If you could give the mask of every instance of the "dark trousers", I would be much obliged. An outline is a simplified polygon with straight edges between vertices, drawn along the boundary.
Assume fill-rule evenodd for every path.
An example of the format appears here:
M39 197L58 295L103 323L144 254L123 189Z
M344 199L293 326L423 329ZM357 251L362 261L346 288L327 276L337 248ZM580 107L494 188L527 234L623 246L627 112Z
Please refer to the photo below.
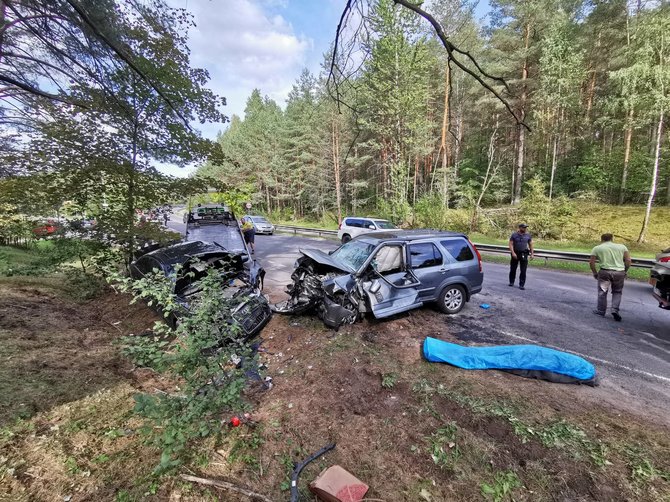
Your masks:
M612 300L611 311L617 314L619 311L626 274L626 271L617 271L600 269L597 276L598 283L598 295L597 308L598 312L605 313L607 309L608 296L608 292L611 291Z
M528 262L528 252L526 251L519 252L515 251L517 259L511 257L510 264L509 281L510 285L515 283L517 267L519 267L520 271L519 276L519 285L524 287L526 280L526 274Z

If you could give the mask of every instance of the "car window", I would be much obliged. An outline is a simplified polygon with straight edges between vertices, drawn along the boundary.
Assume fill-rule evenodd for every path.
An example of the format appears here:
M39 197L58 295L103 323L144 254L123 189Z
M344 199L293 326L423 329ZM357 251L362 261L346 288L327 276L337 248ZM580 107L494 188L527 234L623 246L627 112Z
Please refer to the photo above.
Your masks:
M474 259L473 253L469 245L465 239L459 238L457 239L441 241L440 242L442 245L450 254L456 261L466 261Z
M397 227L393 224L390 222L383 220L374 220L374 222L379 229L396 229Z
M334 251L331 255L335 260L351 270L355 271L359 269L371 254L375 247L373 244L369 244L359 241L353 240L344 244Z
M252 220L257 223L268 223L268 222L265 218L261 217L253 217Z
M442 254L433 243L418 243L410 245L411 267L415 269L441 265L443 262Z
M360 228L362 227L362 221L358 219L349 219L347 225L351 227Z
M369 229L371 226L373 230L374 229L376 228L372 220L361 220L361 227L364 228Z

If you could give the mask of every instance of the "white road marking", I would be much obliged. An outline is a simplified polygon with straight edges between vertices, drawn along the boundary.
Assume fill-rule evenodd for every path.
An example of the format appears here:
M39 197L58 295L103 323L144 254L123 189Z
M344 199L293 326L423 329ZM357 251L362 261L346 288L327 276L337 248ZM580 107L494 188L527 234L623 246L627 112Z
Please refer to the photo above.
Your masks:
M576 355L586 359L598 362L631 372L670 383L670 378L629 367L624 365L581 353L553 345L542 343L542 346L544 346ZM499 331L504 335L536 344L538 343L537 341L520 335L503 331Z

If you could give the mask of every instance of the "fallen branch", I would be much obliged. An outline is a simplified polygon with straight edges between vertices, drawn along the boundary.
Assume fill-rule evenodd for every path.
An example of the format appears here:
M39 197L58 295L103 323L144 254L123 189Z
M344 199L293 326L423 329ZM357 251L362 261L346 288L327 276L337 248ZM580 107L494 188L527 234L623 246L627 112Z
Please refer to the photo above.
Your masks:
M267 502L274 502L270 499L263 495L246 489L225 481L221 480L201 478L183 474L180 477L184 480L221 489L227 490L242 494L250 498Z

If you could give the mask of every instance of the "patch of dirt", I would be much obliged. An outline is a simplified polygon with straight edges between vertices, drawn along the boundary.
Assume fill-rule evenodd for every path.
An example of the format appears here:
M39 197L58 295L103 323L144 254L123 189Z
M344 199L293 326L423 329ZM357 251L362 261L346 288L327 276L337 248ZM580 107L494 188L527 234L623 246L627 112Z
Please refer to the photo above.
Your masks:
M530 501L658 501L670 498L670 484L660 474L670 473L670 436L667 426L598 401L598 389L534 381L497 371L471 372L422 360L420 349L425 336L454 341L449 325L438 312L422 309L382 322L369 319L336 332L326 329L317 318L275 316L263 331L259 359L266 364L274 386L264 393L255 386L246 394L254 406L240 428L223 427L221 436L199 443L197 461L184 470L205 477L223 479L278 500L288 500L287 484L293 465L332 441L337 448L311 463L302 473L299 485L305 500L312 500L305 487L322 469L337 463L371 486L367 498L388 501L426 500L420 494L429 493L433 500L488 500L482 493L483 484L499 487L500 474L516 477L519 486L508 488L504 500ZM0 285L0 356L9 366L0 366L0 381L8 392L19 392L16 402L0 394L0 403L7 418L23 412L15 403L35 401L28 414L43 410L21 430L0 439L0 498L9 493L11 500L92 500L129 499L131 491L143 499L195 501L215 497L220 500L245 500L235 493L188 486L176 478L153 479L149 473L158 461L159 453L143 443L140 433L141 422L130 413L136 391L157 392L174 390L160 376L147 369L131 369L111 343L122 334L139 333L151 327L157 316L142 304L128 306L128 297L111 293L85 304L76 304L39 287L5 288ZM482 412L468 402L515 409L514 418L539 429L562 419L579 428L592 444L603 445L604 466L596 464L587 451L571 446L546 447L538 435L520 435L508 415ZM442 384L448 393L423 392L424 382L433 387ZM631 475L635 466L642 469L636 480Z
M130 368L128 363L122 359L113 343L119 336L150 327L157 318L145 305L128 305L130 297L109 292L87 303L78 303L58 295L53 291L30 286L22 287L0 285L0 388L0 425L11 422L16 418L25 418L62 403L72 401L101 389L111 387L125 378Z
M301 476L301 491L306 494L306 485L324 468L337 463L371 486L367 497L388 501L421 500L419 493L425 488L435 500L482 500L481 483L495 484L495 473L515 472L522 484L512 492L515 500L662 500L670 491L668 482L661 491L641 488L630 481L630 467L618 451L609 451L607 468L597 467L586 454L559 447L547 448L537 439L518 436L507 418L477 413L443 396L434 396L427 405L413 388L422 379L480 399L499 401L520 410L520 416L542 426L565 418L588 433L593 441L606 440L617 447L630 439L620 432L636 430L649 452L663 453L655 458L657 465L669 470L669 460L660 458L668 452L668 428L594 402L593 389L525 379L502 372L469 372L444 365L429 364L421 359L420 348L426 335L453 341L442 315L426 308L382 322L369 319L335 332L326 329L316 317L274 317L263 333L262 357L274 382L274 388L259 396L252 417L259 425L231 438L213 463L203 470L203 476L230 479L279 500L287 496L279 488L286 481L292 465L332 441L338 447L308 466ZM459 452L456 461L438 467L431 457L431 439L437 430L455 422L457 430L453 446ZM252 460L226 462L232 444L246 444L250 433L263 437L262 448L247 450ZM397 373L397 381L389 390L382 386L383 374Z

